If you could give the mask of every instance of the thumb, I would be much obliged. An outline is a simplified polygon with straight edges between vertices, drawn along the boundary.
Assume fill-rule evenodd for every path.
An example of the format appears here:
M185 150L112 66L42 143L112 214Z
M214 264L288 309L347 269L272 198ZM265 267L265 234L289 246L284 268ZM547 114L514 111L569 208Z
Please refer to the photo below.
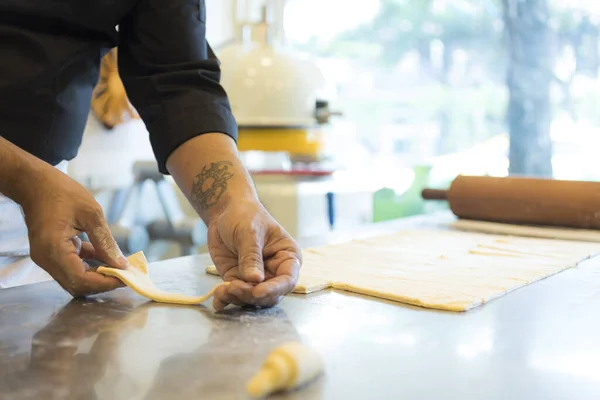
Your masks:
M127 261L117 244L102 214L84 227L86 233L90 241L94 248L94 253L96 258L107 263L111 267L123 269L127 266Z
M259 283L264 281L263 245L264 239L259 233L255 231L243 232L238 241L237 249L239 270L243 280L250 283Z

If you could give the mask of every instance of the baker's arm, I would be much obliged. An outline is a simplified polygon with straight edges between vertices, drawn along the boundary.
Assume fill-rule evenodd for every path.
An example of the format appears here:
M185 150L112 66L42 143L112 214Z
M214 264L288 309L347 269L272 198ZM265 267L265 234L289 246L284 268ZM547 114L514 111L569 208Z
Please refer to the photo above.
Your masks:
M129 97L146 124L160 171L171 174L207 225L213 216L218 214L231 199L258 201L251 180L239 160L235 143L237 128L226 93L220 84L220 72L219 63L205 40L205 17L204 2L196 0L172 0L167 8L160 0L142 0L131 14L120 25L119 69Z
M119 40L118 59L119 71L129 98L142 118L149 132L152 145L161 173L169 173L166 166L167 159L176 148L194 137L209 133L220 133L237 140L237 125L231 111L227 96L220 82L220 72L219 63L205 39L204 0L170 0L167 4L162 0L139 0L134 10L119 25Z
M217 133L213 133L194 137L176 149L167 160L167 168L188 199L207 225L215 218L229 205L233 202L259 202L257 195L250 177L239 159L235 143L230 137Z
M249 176L238 158L235 143L237 128L226 94L219 82L220 74L219 64L205 39L205 19L204 0L170 0L167 5L163 0L139 0L134 10L119 24L119 71L129 97L147 126L154 151L161 172L170 173L208 226L208 245L211 256L223 279L233 283L215 294L215 307L220 308L229 303L267 306L275 304L294 287L300 265L300 253L295 242L273 219L259 202Z
M25 200L25 195L24 186L27 181L26 177L33 172L35 164L36 158L31 155L0 136L0 193L16 202L20 204ZM41 162L39 159L36 160Z

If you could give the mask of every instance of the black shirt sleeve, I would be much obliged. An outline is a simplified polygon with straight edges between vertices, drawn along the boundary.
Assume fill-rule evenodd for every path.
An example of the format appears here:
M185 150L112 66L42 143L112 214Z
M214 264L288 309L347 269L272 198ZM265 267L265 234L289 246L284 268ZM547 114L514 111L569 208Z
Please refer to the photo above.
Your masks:
M220 72L219 63L206 41L205 8L204 0L139 0L133 10L119 25L119 48L118 52L119 70L129 98L143 120L150 134L151 143L161 172L167 175L166 160L177 147L197 135L214 132L226 134L237 140L237 126L226 94L220 83Z

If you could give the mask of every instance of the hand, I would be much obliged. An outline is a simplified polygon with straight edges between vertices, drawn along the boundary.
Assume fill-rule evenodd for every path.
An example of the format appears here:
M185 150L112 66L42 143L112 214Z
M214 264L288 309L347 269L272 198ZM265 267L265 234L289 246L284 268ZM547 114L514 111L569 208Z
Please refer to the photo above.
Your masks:
M235 142L229 136L218 133L207 133L188 140L180 146L169 156L166 167L208 227L208 249L214 263L222 278L232 284L217 289L213 303L216 310L220 310L229 304L269 307L275 305L295 287L301 263L301 252L296 243L261 205L250 175L239 159Z
M217 217L208 225L208 248L212 259L223 280L231 282L229 286L219 288L215 294L213 304L215 310L221 310L229 304L268 307L278 304L284 296L293 290L296 284L302 260L300 249L294 240L273 218L258 201L234 201Z
M127 263L108 227L101 208L92 196L83 187L63 173L50 166L41 163L35 167L35 172L27 173L27 186L19 203L22 207L27 225L30 245L30 256L35 263L45 270L66 290L73 296L81 296L111 290L124 285L117 279L98 274L83 261L83 259L96 259L116 268L124 268ZM83 243L75 236L86 231L91 243Z

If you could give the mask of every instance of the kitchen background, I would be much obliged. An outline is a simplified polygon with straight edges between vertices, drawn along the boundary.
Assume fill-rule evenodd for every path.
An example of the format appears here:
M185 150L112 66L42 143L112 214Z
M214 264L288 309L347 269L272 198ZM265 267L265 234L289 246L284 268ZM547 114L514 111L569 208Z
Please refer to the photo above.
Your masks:
M446 188L457 174L505 176L512 174L582 180L600 180L600 163L594 153L600 142L600 3L594 0L273 0L206 0L208 40L222 62L224 84L230 93L245 142L239 144L264 204L284 226L301 241L330 231L356 229L365 224L442 210L445 205L421 201L420 192L424 186ZM69 174L91 190L106 210L116 236L130 252L142 249L154 260L203 250L206 229L169 179L158 176L144 125L140 120L130 120L107 130L93 115L89 118L79 156L69 164ZM259 122L313 112L314 101L326 101L327 119L316 118L319 130L244 130L252 118L263 117Z

